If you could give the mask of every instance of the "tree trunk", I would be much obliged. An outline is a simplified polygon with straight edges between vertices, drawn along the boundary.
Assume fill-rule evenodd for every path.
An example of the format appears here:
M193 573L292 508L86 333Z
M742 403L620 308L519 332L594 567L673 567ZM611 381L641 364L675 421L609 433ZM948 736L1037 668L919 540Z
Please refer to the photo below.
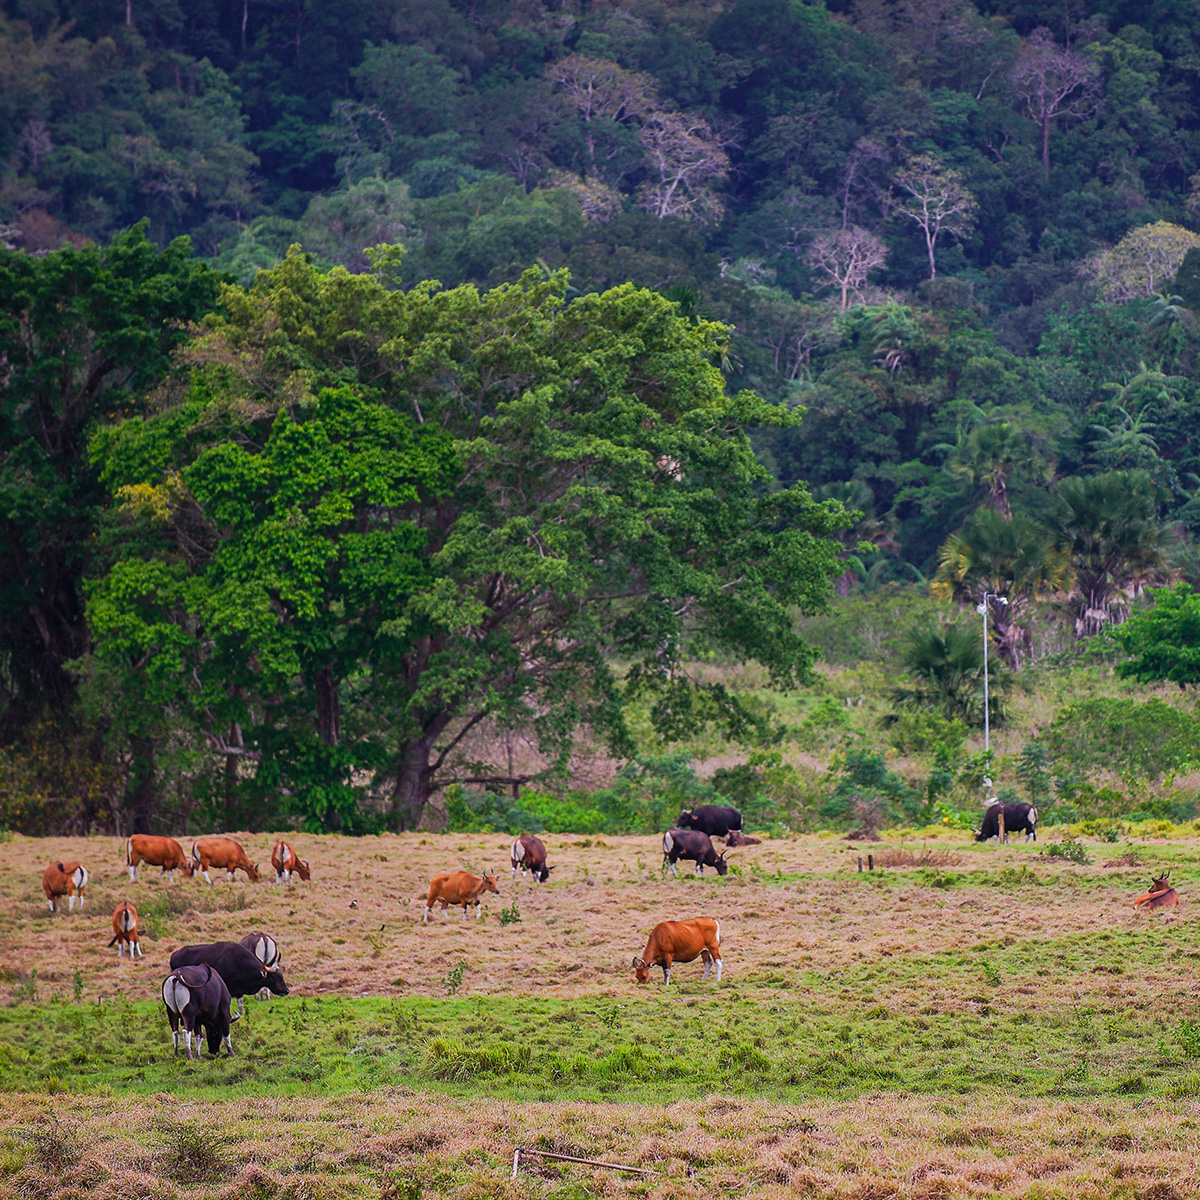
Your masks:
M415 829L422 818L432 793L433 773L429 762L435 735L428 735L418 740L408 742L402 749L399 756L396 782L392 797L392 821L399 829Z
M325 667L314 674L314 687L316 695L318 732L323 744L327 746L338 746L340 734L340 705L337 682L329 669Z
M131 764L127 792L127 804L130 833L151 831L156 808L155 799L155 743L153 738L130 735Z
M1049 142L1050 126L1050 120L1049 116L1043 116L1042 121L1042 160L1044 171L1048 176L1050 170Z

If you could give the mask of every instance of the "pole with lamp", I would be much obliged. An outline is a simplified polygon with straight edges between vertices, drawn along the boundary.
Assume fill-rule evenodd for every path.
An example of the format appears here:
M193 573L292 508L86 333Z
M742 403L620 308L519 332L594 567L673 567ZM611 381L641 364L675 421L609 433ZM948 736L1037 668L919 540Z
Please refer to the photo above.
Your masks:
M1008 606L1008 601L1005 596L985 592L976 610L983 616L983 659L985 754L987 758L987 768L990 773L990 720L988 658L988 620L989 602L994 599L999 605ZM992 781L989 774L985 776L984 783L987 794L986 803L990 804L993 798L991 796Z

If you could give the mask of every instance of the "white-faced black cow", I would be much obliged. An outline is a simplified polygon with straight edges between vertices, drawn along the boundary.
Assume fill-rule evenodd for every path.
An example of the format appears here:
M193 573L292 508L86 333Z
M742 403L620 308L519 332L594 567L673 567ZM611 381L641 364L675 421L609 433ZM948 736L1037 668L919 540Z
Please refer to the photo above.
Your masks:
M742 815L736 808L708 805L704 805L680 813L676 826L681 829L690 829L702 832L711 837L727 837L732 830L742 831L743 825Z
M676 829L664 833L662 844L664 857L663 864L664 873L669 869L677 876L676 862L681 858L696 862L696 874L703 874L704 866L713 866L721 877L727 874L728 866L724 852L718 855L708 834L697 831Z
M531 871L534 879L539 882L546 882L550 871L555 869L546 865L546 847L540 839L532 835L520 835L514 841L510 850L513 880L515 880L519 869L523 878L527 869Z
M1024 832L1026 841L1037 840L1036 825L1039 816L1038 811L1033 805L1023 802L1010 802L992 804L985 810L980 831L974 836L977 842L987 841L994 837L1000 840L1000 815L1004 816L1004 826L1003 841L1007 841L1009 833Z
M230 994L222 978L210 965L180 967L164 980L161 991L172 1032L174 1052L178 1053L180 1023L184 1027L187 1057L191 1060L195 1041L195 1058L199 1059L201 1029L206 1032L210 1054L216 1056L223 1041L227 1056L233 1056L231 1037Z
M237 999L239 1016L244 1014L243 997L257 992L264 987L274 994L284 996L290 993L279 968L269 969L256 957L255 953L235 941L218 943L183 947L171 956L170 965L172 969L188 966L209 965L219 974L228 990L230 996Z

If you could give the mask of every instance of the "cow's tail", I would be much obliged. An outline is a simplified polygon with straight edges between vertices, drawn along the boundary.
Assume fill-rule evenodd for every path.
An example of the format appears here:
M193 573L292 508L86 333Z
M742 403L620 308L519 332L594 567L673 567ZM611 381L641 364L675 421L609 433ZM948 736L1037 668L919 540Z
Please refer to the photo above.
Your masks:
M119 939L120 934L115 934L108 944L109 949L116 944ZM165 992L164 994L164 1000L165 998Z
M130 911L130 907L127 901L123 904L120 922L121 927L124 931L128 932L135 928L136 922Z
M126 840L125 846L126 854L126 866L128 867L133 865L132 860L132 834Z

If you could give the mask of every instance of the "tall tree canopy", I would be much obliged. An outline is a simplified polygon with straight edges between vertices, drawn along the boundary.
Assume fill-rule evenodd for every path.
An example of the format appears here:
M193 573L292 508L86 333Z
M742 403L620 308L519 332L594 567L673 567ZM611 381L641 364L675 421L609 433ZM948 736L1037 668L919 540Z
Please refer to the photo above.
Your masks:
M248 290L228 288L223 310L189 351L190 384L153 413L102 432L93 453L129 521L130 552L93 588L90 607L97 645L91 668L125 696L153 693L197 725L217 754L249 766L235 773L245 788L283 788L314 825L352 824L351 773L371 769L387 784L393 825L415 826L433 794L451 780L516 786L527 779L503 763L471 760L472 730L533 729L547 771L563 766L580 725L625 748L622 693L648 696L657 727L674 735L715 717L735 732L751 720L732 695L689 677L686 658L704 645L763 663L780 687L806 678L813 654L793 630L792 610L820 607L841 567L831 535L843 521L839 504L816 504L801 485L769 493L744 429L796 420L749 393L727 396L719 367L724 328L680 315L675 303L630 285L566 301L567 278L534 272L495 291L390 288L400 253L380 249L372 274L320 273L296 250Z

